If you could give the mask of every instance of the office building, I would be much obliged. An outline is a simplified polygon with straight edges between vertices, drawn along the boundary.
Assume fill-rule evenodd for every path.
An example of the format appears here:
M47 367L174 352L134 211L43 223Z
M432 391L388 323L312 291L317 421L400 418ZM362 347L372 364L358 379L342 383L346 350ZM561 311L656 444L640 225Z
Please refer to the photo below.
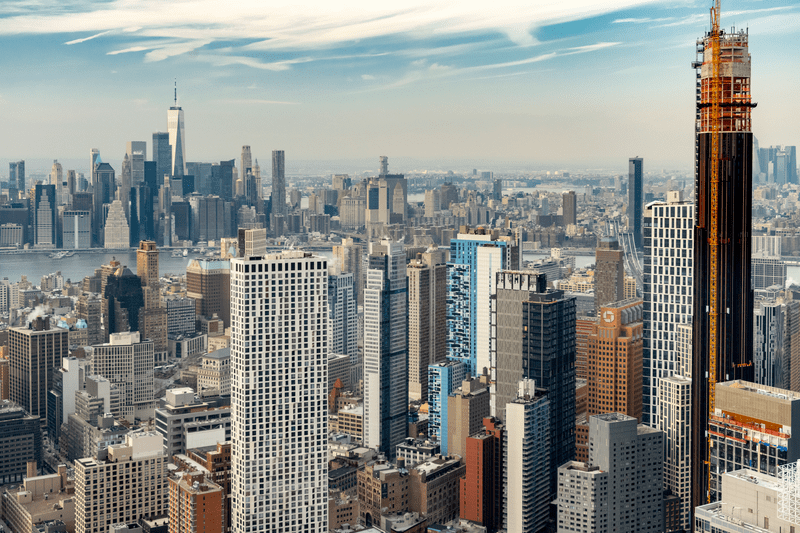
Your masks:
M26 183L25 176L25 161L9 162L9 186L15 188L19 191L23 191L27 190L25 187Z
M367 464L357 473L358 483L358 499L360 504L359 517L368 528L380 523L383 516L407 511L409 504L409 474L407 470L398 468L391 464L384 461L372 462Z
M545 276L534 272L507 271L497 274L497 292L495 304L497 380L495 403L495 416L507 423L506 404L517 397L519 382L525 378L534 380L537 387L547 390L550 410L550 442L558 443L551 451L550 489L553 499L556 493L557 467L573 459L575 455L575 299L564 296L563 291L547 289Z
M201 367L198 373L198 393L201 397L210 396L230 396L231 390L230 375L231 371L230 362L230 348L223 348L212 352L202 357Z
M302 251L287 251L260 258L236 258L231 260L231 278L232 458L232 528L234 532L281 531L322 531L327 525L327 443L328 427L326 397L328 343L327 260ZM291 293L301 291L292 308L287 300Z
M648 204L644 214L644 279L643 290L644 304L643 399L642 422L656 428L660 417L658 392L660 379L679 373L678 366L677 326L691 323L693 290L693 240L694 204L683 201L681 193L676 191L668 191L667 202L656 202ZM691 358L686 363L691 364Z
M139 330L144 338L153 341L155 353L162 354L168 350L167 342L168 329L167 316L167 309L162 306L160 290L159 263L158 249L154 241L140 241L137 253L137 275L141 280L145 304L139 315Z
M461 457L439 455L410 469L408 484L409 491L408 510L423 516L427 518L428 524L446 523L459 518L459 481L465 472L465 467L461 462Z
M519 250L512 236L501 236L499 230L488 230L463 226L455 239L450 242L451 256L448 264L447 315L448 336L447 341L448 358L465 362L471 376L479 376L495 366L490 359L492 333L491 299L495 291L495 275L502 270L513 270L519 268Z
M47 419L47 392L53 388L52 371L60 365L63 358L69 355L68 330L50 325L51 321L49 317L36 317L25 327L9 328L8 335L10 370L10 399L19 405L32 415L40 418L43 424Z
M711 368L716 368L716 376L708 380L697 379L693 388L692 413L693 501L693 508L706 503L706 488L709 484L707 429L709 413L716 408L709 405L709 386L728 380L753 381L753 293L751 287L751 256L753 137L751 130L750 59L747 31L734 29L714 39L711 32L698 42L698 60L692 65L698 68L697 122L696 127L697 173L696 222L694 235L693 358L692 377L706 376ZM712 104L713 70L712 66L714 42L718 43L721 63L717 82L724 87L738 87L733 91L723 91L719 107ZM717 152L714 139L718 139Z
M543 530L547 525L551 495L549 487L552 453L559 445L551 442L550 418L550 403L547 393L541 390L537 393L534 380L524 379L520 381L517 397L506 404L506 421L503 447L504 455L503 474L504 526L507 531L534 532Z
M107 163L101 161L98 153L96 157L96 163L93 169L93 174L94 180L92 184L93 204L93 219L92 223L93 239L94 245L98 247L104 247L106 216L106 205L111 205L115 198L117 188L114 168ZM124 247L128 248L128 242Z
M751 259L752 279L753 289L757 290L766 289L773 286L785 287L787 278L787 264L779 257L774 257L761 254L754 254Z
M187 285L187 296L194 299L196 304L196 315L209 318L215 315L222 320L226 328L230 326L231 314L230 281L230 261L224 260L210 260L192 259L189 264L186 271Z
M420 438L408 437L402 443L397 446L396 459L398 462L402 459L406 468L412 467L441 455L441 448L439 444L431 440Z
M589 463L571 461L558 468L557 527L558 532L664 532L664 523L662 494L663 462L663 436L661 432L644 425L637 425L637 419L618 413L609 413L590 417L590 450Z
M168 126L169 144L171 148L171 167L170 174L171 178L184 178L186 168L185 166L186 160L184 114L182 108L177 105L177 92L175 89L174 105L169 108L168 113Z
M330 273L328 280L328 302L330 331L328 337L330 349L330 353L345 355L347 359L347 377L345 381L351 386L356 386L362 378L363 364L358 346L358 315L355 294L355 279L353 273Z
M677 374L659 379L659 419L656 427L664 433L664 488L668 490L680 500L679 519L681 528L691 531L691 475L690 434L687 430L691 423L691 379Z
M420 254L407 265L408 282L408 328L409 356L408 360L409 376L409 394L412 399L427 401L428 378L427 373L428 365L443 362L446 358L447 325L446 320L447 269L444 252L430 251Z
M425 191L424 206L424 213L426 218L432 218L436 216L439 211L441 211L441 194L439 190L434 189Z
M468 437L479 433L483 427L483 422L490 414L490 395L488 387L488 379L483 375L481 378L472 378L462 381L461 386L452 392L447 398L447 416L445 421L447 425L443 430L447 435L447 454L460 456L462 460L466 460L466 445Z
M643 158L629 158L628 199L628 228L632 232L636 249L641 251L643 244L643 210L644 206L643 167Z
M428 366L428 437L433 441L440 443L442 454L448 455L448 398L462 383L468 375L466 364L459 361L446 361Z
M266 253L267 243L267 230L264 228L254 228L252 229L238 228L238 257L262 256Z
M91 247L91 213L88 211L78 211L68 210L63 213L62 238L62 247L65 249L87 249Z
M601 307L624 299L624 252L620 249L618 241L613 237L601 237L596 250L596 269L594 279L595 301L595 309L598 316Z
M75 461L76 533L107 533L111 524L135 522L141 518L165 514L169 509L166 489L167 459L163 452L160 436L151 432L126 435L125 443L110 446L93 457L82 458Z
M333 246L333 261L340 271L344 273L352 273L354 277L354 289L358 306L363 305L364 273L362 272L363 254L363 246L354 242L352 238L344 238L341 245Z
M207 402L196 399L194 390L188 387L183 387L166 390L164 406L155 409L155 422L156 430L162 437L165 454L170 458L178 454L185 454L188 449L200 448L230 441L231 437L231 411L229 406L215 406Z
M225 493L221 487L212 481L201 471L192 471L188 472L178 472L168 477L169 501L169 533L223 533L226 529L225 502L227 498Z
M121 416L131 422L138 418L143 420L153 416L155 384L154 379L154 349L152 340L140 340L139 331L124 333L111 333L109 343L93 346L92 371L104 377L117 386L121 398Z
M155 132L153 135L153 160L156 164L156 169L155 184L163 183L164 175L172 175L172 146L170 143L170 132Z
M173 335L173 336L193 334L196 330L196 303L193 298L176 296L169 296L164 299L165 308L167 319L167 335Z
M390 458L394 456L396 445L407 436L408 372L407 329L408 324L407 301L406 254L402 243L385 240L380 243L370 243L364 297L364 444L379 450Z
M114 200L108 210L108 214L103 228L104 234L104 247L107 249L126 249L130 247L130 230L121 200Z
M577 197L575 191L566 191L562 193L563 224L565 227L569 225L577 225Z
M485 527L490 532L495 532L503 525L504 459L504 425L494 418L487 418L483 420L484 430L480 433L469 437L466 442L465 475L460 481L460 517Z
M753 351L754 373L754 383L784 389L790 389L791 365L791 335L786 331L787 319L787 308L781 299L757 299L754 305L754 344Z
M75 393L83 387L82 373L77 357L64 357L61 366L53 369L53 382L52 389L48 391L47 422L48 435L54 445L58 444L62 425L67 423L69 415L75 413L76 409Z
M54 185L42 185L37 183L34 190L33 211L34 248L57 248L57 214L56 191Z
M285 154L283 150L273 150L272 155L272 190L271 194L272 202L272 214L276 215L287 216L285 172Z
M102 279L103 309L106 341L111 333L139 331L140 323L139 319L140 311L146 306L140 278L134 274L126 267L121 265L114 260L108 265L103 265Z
M88 346L100 344L105 340L102 327L102 319L103 299L96 293L85 292L78 298L75 308L77 318L84 320L87 326L87 338L86 342Z
M42 435L42 423L40 417L29 415L23 407L10 400L1 400L0 405L0 484L20 483L28 473L28 463L35 463L35 469L42 465L42 454L43 450Z

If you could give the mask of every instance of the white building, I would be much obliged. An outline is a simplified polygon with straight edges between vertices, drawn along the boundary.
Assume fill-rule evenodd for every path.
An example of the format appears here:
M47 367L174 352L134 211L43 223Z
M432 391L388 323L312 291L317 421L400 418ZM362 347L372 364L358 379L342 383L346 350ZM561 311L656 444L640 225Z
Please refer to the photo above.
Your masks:
M403 244L385 240L380 243L370 243L364 300L364 445L376 449L390 457L394 457L397 444L401 443L407 435L408 386L407 309L406 255Z
M107 249L129 248L130 244L129 227L121 200L114 200L109 208L104 229L104 247Z
M535 382L529 379L520 380L517 399L506 404L506 416L503 451L504 455L503 490L505 509L504 527L509 532L532 533L545 529L549 518L550 492L550 402L545 392L536 393Z
M328 267L326 259L301 251L286 251L256 259L236 258L231 260L232 466L232 529L235 533L280 532L324 532L328 526L327 441L328 430L327 407L328 309L327 302Z
M680 516L682 527L688 531L691 530L691 419L691 379L675 373L675 375L659 380L660 418L657 425L664 434L664 487L681 500Z
M170 458L177 454L183 454L189 449L210 446L229 441L231 437L231 411L229 407L214 407L200 400L196 399L194 390L188 387L167 390L165 394L165 402L163 406L155 410L155 420L156 430L162 435L165 454Z
M92 365L92 373L102 376L118 387L121 397L121 416L132 423L136 418L145 419L152 418L155 406L154 397L154 343L150 340L140 341L140 332L127 332L110 334L109 343L93 346Z
M200 396L229 396L231 392L230 383L231 372L230 359L230 348L224 348L212 352L202 357L201 367L198 373L198 390Z
M656 428L660 418L658 393L660 379L676 374L678 362L676 329L678 325L691 322L692 315L693 287L694 205L690 202L683 202L680 191L670 191L667 195L667 202L653 202L647 205L644 212L644 335L643 372L644 377L642 422Z
M167 458L163 451L161 436L155 433L127 434L125 443L111 446L98 452L96 457L78 459L74 464L76 506L75 533L107 533L112 524L137 522L140 518L165 514L168 510L166 467Z

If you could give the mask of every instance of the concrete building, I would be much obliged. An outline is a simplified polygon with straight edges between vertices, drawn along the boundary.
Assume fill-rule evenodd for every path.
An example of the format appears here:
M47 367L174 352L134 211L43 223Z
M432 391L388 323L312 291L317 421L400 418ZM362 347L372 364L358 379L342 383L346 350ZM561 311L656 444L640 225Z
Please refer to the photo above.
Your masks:
M198 393L201 397L210 396L229 396L231 391L231 377L230 354L230 348L224 348L212 352L202 357L201 367L198 373Z
M75 307L77 317L84 320L87 326L87 345L91 346L103 343L105 339L102 328L102 315L103 301L100 295L93 293L84 293L79 297Z
M58 243L57 220L58 222L57 209L57 202L55 185L43 185L37 183L34 188L34 197L31 199L33 204L32 215L34 239L34 248L43 249L56 248Z
M2 494L4 517L14 532L37 532L37 527L48 522L57 521L63 522L64 532L75 533L75 501L73 480L68 478L66 465L59 465L57 473L39 476L29 475L18 488L7 487Z
M358 315L355 288L355 276L351 273L330 273L328 287L329 333L328 337L331 354L340 354L346 356L347 366L347 378L345 382L351 387L356 387L362 378L363 364L358 346Z
M466 446L467 438L482 431L484 419L490 415L490 397L488 380L485 375L480 378L473 378L462 381L461 387L453 391L446 400L448 404L446 421L447 445L447 454L460 456L462 460L466 460Z
M30 322L27 327L10 328L8 335L10 370L10 399L15 402L33 416L39 417L42 422L47 421L47 392L52 389L52 370L60 365L64 357L69 355L68 330L51 326L49 317L37 317Z
M492 345L492 297L495 293L495 277L500 271L519 269L520 252L512 236L501 236L499 230L488 231L482 228L462 226L456 238L450 241L451 256L448 264L447 299L447 323L448 333L447 344L447 358L464 362L471 376L478 376L491 371L495 363L491 361Z
M83 387L83 375L78 359L74 357L64 357L61 366L53 370L53 388L48 391L48 403L47 416L48 436L54 444L58 443L61 427L76 410L75 393Z
M595 305L596 313L599 317L601 307L608 304L624 300L624 253L616 239L612 237L602 237L596 250L596 269L594 279Z
M62 234L62 247L65 249L87 249L91 247L91 215L90 211L68 210L63 213Z
M231 301L230 296L230 262L214 260L191 260L186 270L187 286L187 296L194 299L196 303L196 314L200 317L211 317L216 314L223 322L226 328L230 326Z
M283 150L273 150L272 155L272 214L287 216L285 173L285 154Z
M262 256L266 253L267 243L267 230L264 228L254 228L250 229L242 228L238 228L238 257Z
M117 386L121 397L121 416L131 422L137 418L145 420L153 416L155 387L154 374L154 359L153 342L148 340L140 341L139 331L129 333L114 333L110 335L110 343L93 346L92 365L93 373L104 377Z
M231 531L231 525L231 443L227 442L209 446L201 447L187 450L185 456L179 455L173 457L174 462L181 470L199 470L203 472L206 478L220 487L225 495L224 510L226 531ZM184 465L184 456L186 460Z
M540 531L545 528L549 517L551 453L559 445L551 442L550 420L550 412L551 405L547 394L542 390L537 394L535 381L523 378L520 382L517 398L506 405L506 422L503 446L503 481L504 527L507 531L528 532L532 533Z
M660 380L676 373L684 375L677 368L678 357L676 331L678 324L691 324L692 314L693 288L694 206L692 202L683 201L680 191L669 191L667 195L667 202L651 202L644 209L644 283L643 287L644 311L643 372L644 376L642 422L656 428L660 418L658 393Z
M409 495L408 508L411 512L419 513L427 518L429 524L446 523L459 518L459 481L465 472L465 467L461 462L461 458L456 456L444 456L440 455L423 463L418 464L410 470L408 482Z
M167 459L163 452L160 435L152 433L129 434L124 444L113 445L96 456L75 460L76 533L106 533L110 525L123 522L132 523L144 517L165 514L168 510L166 483L166 469Z
M168 478L169 490L169 533L223 533L226 528L225 505L226 495L221 487L206 477L203 472L194 471L176 473Z
M104 247L107 249L126 249L130 247L130 229L121 200L114 200L111 204L104 225Z
M663 477L663 434L659 431L637 423L637 419L618 413L609 413L590 417L590 455L588 463L572 461L558 468L559 478L557 532L664 532L662 491Z
M551 497L556 497L557 467L575 458L575 301L558 290L546 289L546 276L532 272L509 271L498 274L495 305L497 380L494 415L507 423L505 405L517 397L519 381L532 378L540 388L547 390L550 404L550 442L559 443L551 450Z
M232 492L232 528L233 532L285 531L302 524L310 531L320 531L326 526L328 513L327 460L328 413L326 402L328 339L328 309L327 302L328 270L327 259L302 251L287 251L258 258L236 258L231 260L231 296L232 324L231 328ZM286 302L292 292L297 292L294 309ZM265 341L257 339L267 334L276 336ZM272 509L283 498L283 508Z
M428 429L428 437L432 440L440 443L443 455L447 455L449 433L448 432L449 407L448 398L468 376L467 365L461 361L449 360L445 362L429 365L428 370L428 412L429 416Z
M338 265L338 269L343 273L352 273L354 277L354 289L358 306L363 305L363 292L365 284L365 272L362 272L363 256L363 246L354 242L352 238L344 238L341 245L333 247L333 258L334 264Z
M659 419L657 427L664 433L664 488L680 499L679 519L680 527L688 531L691 527L691 436L687 430L691 420L691 379L677 374L659 380Z
M360 518L367 527L379 524L382 516L407 511L409 507L409 473L404 469L399 469L390 463L382 461L368 464L362 470L358 470L358 494Z
M577 224L577 197L575 191L566 191L562 193L563 223L564 227Z
M39 417L28 415L22 407L9 400L2 400L0 404L0 485L20 482L29 473L28 468L29 463L34 463L34 476L35 469L42 465L42 454L43 448L41 426L41 421Z
M156 408L155 413L155 428L162 437L165 454L169 459L178 454L183 454L189 449L210 446L229 441L231 437L231 408L226 406L216 407L208 403L196 399L194 391L189 387L166 390L164 407Z
M484 432L469 437L466 444L465 475L460 482L460 518L474 522L493 532L502 527L504 503L503 498L504 482L503 478L504 466L504 425L494 418L490 417L483 420Z
M168 296L164 300L167 324L167 335L188 335L193 334L196 330L196 303L193 298L176 296Z
M427 401L427 388L428 384L427 373L428 365L443 362L447 354L446 347L447 329L446 316L447 272L445 252L430 251L422 254L417 254L417 258L409 262L407 269L408 281L409 360L409 396L413 399Z
M754 382L763 385L784 389L790 389L791 367L791 345L792 335L786 330L787 322L787 307L781 299L757 299L754 305L754 343L753 352L754 374Z
M397 446L396 457L398 462L402 459L406 468L410 468L419 464L427 461L441 454L441 448L439 443L430 440L418 438L409 437Z
M365 310L364 315L364 445L375 448L392 458L397 444L407 437L408 371L408 355L407 332L408 323L407 300L406 255L402 244L386 240L379 243L370 243L366 287L364 291Z
M800 424L800 393L737 380L716 384L715 414L709 418L709 432L712 441L711 456L711 501L725 500L727 495L719 493L721 476L725 472L747 468L774 476L778 476L778 468L782 465L800 460L800 439L792 437L791 428Z
M785 287L787 278L787 266L780 256L776 257L767 255L763 253L759 254L754 253L751 260L753 289L758 290L767 288L776 285L781 287Z

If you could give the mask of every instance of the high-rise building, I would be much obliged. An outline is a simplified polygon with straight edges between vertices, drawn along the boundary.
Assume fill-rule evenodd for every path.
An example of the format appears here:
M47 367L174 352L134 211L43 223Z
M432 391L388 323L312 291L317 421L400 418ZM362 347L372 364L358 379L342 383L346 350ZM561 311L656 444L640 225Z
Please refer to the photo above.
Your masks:
M91 215L90 211L80 211L68 210L63 213L62 238L62 245L64 249L87 249L91 247Z
M565 191L562 195L563 225L565 226L577 224L577 197L575 191Z
M32 320L26 327L9 328L8 335L10 370L10 400L21 406L29 413L40 418L43 422L47 420L47 392L53 388L52 371L60 365L63 358L69 355L68 330L51 326L49 317L39 317Z
M641 250L643 245L643 210L644 206L643 183L643 159L638 157L629 159L628 200L628 228L632 232L635 245L637 250Z
M466 443L469 436L479 433L483 426L483 422L490 414L490 398L488 378L484 376L480 378L473 378L465 379L458 388L447 397L447 409L446 426L443 430L447 435L447 455L457 455L465 460L467 455L466 448Z
M285 156L283 150L273 150L272 155L272 214L285 216L287 215L286 196L285 169Z
M93 220L92 227L95 246L103 247L104 243L106 216L106 205L110 205L114 201L117 188L114 169L107 163L101 161L99 155L95 153L97 163L93 170L94 179L93 186Z
M231 318L230 271L231 266L230 261L212 260L199 260L195 259L190 262L187 268L187 296L194 299L196 303L196 312L198 316L210 318L215 315L223 321L225 327L229 327Z
M102 317L103 301L100 295L92 293L85 293L81 295L76 303L76 316L86 322L87 328L87 345L91 346L104 342L104 336L102 328Z
M164 448L168 457L173 457L177 454L185 454L188 449L206 446L211 442L229 442L231 438L231 411L228 405L216 406L197 398L193 389L188 387L180 387L167 390L161 407L155 409L155 422L156 430L162 435Z
M402 243L385 240L380 243L369 243L369 250L364 298L364 445L377 449L391 458L395 456L396 446L407 436L408 370L407 328L408 324L407 301L406 254Z
M664 488L680 499L680 525L686 531L691 531L691 459L690 432L686 430L691 426L691 379L676 373L671 376L660 378L658 388L658 399L659 405L657 426L664 434Z
M352 238L344 238L341 245L333 246L333 260L341 272L346 273L352 273L354 276L354 288L358 305L363 305L364 273L362 272L363 256L363 246L354 242Z
M355 387L362 378L362 363L358 346L358 315L354 287L354 275L350 273L330 273L328 280L329 334L328 339L331 354L339 354L347 356L348 362L348 381L351 387Z
M171 158L172 162L170 174L172 178L181 178L185 175L186 165L185 135L184 118L184 114L182 108L177 105L177 90L175 90L174 103L168 110L168 125L169 143L171 147Z
M408 360L409 376L409 394L411 398L427 401L427 390L428 384L427 373L428 365L443 362L446 358L446 343L447 333L446 314L447 272L445 252L429 251L419 255L407 265L408 282L408 328L409 356Z
M617 413L591 416L589 433L590 449L589 463L572 461L558 468L559 488L556 502L558 515L557 526L559 532L566 531L589 533L599 531L664 532L663 499L663 433L644 425L637 425L636 418Z
M4 484L17 483L21 482L28 472L28 462L35 462L37 467L42 465L43 446L42 441L42 426L40 418L26 413L26 409L12 401L4 400L0 402L0 483ZM6 509L6 517L8 517L8 509Z
M227 499L225 491L218 485L209 479L204 472L200 471L174 473L169 479L169 533L223 533L226 529L225 503Z
M601 307L624 299L624 252L620 249L618 241L613 237L601 237L596 250L596 264L594 288L595 292L595 309L598 316Z
M121 200L114 200L108 210L108 214L104 226L104 247L107 249L126 249L130 247L130 230Z
M121 416L132 422L135 418L146 419L153 416L154 404L154 358L153 341L146 339L142 340L139 332L111 333L109 343L93 346L92 369L95 374L105 377L119 389L121 405Z
M33 203L33 214L34 248L55 248L57 244L56 236L57 228L57 215L56 190L54 185L45 185L37 184L35 187Z
M753 351L754 373L754 383L789 390L791 373L791 355L786 349L791 336L785 331L786 321L786 307L783 302L776 299L759 299L755 301L754 312L754 347Z
M48 433L49 438L54 444L58 444L62 424L66 423L70 414L75 413L75 393L83 387L78 359L74 357L64 357L60 366L53 369L53 388L48 391L47 421Z
M167 336L173 336L188 335L193 334L196 330L196 303L193 298L176 296L168 296L164 301L167 318Z
M327 443L328 427L326 394L328 345L327 260L302 251L287 251L259 258L235 258L231 260L232 325L231 330L232 392L232 528L234 532L322 532L327 526ZM296 293L294 307L288 301Z
M466 365L459 361L446 361L429 365L428 370L428 436L432 441L439 442L443 454L448 455L448 398L461 384L467 377Z
M441 195L439 189L425 190L424 209L426 218L431 218L435 217L437 212L441 210Z
M245 257L265 255L267 246L267 230L264 228L254 228L250 229L242 228L238 228L238 257Z
M488 230L463 226L455 239L450 241L451 255L448 265L447 312L448 337L447 342L448 358L466 362L470 375L477 376L490 371L495 366L490 356L492 337L491 299L495 292L495 275L502 270L513 270L519 268L519 250L512 236L501 236L499 230Z
M720 32L712 28L697 44L698 54L704 54L692 65L697 68L696 205L694 240L693 350L692 427L692 508L708 503L710 467L707 436L709 416L718 407L710 404L709 388L715 383L731 380L753 381L753 292L751 286L752 149L750 75L750 55L748 49L748 34L745 30ZM718 87L732 88L718 93ZM719 63L714 67L715 55ZM715 369L715 374L704 380Z
M550 403L548 394L541 390L537 393L534 380L524 379L520 381L517 397L506 404L506 421L503 447L504 455L503 473L504 489L504 526L507 531L536 532L546 529L549 516L549 507L552 500L549 488L552 454L560 444L551 442L550 421Z
M156 169L155 184L163 183L164 175L170 175L172 171L172 148L170 144L170 132L153 132L153 145L152 152L153 160L156 164Z
M498 419L489 417L483 420L484 431L469 437L466 442L466 454L465 458L466 476L460 480L460 517L486 527L489 532L493 533L503 526L503 488L504 426Z
M25 191L25 161L9 162L9 186L16 187L18 191Z
M497 274L497 291L494 311L496 359L496 379L495 416L506 422L506 404L517 397L519 382L525 378L534 380L537 387L547 390L550 407L550 442L557 443L551 451L550 488L552 498L556 495L557 467L575 458L575 299L564 295L560 290L546 289L546 276L532 272L507 271Z
M155 352L160 354L166 352L168 348L167 341L168 330L167 317L167 310L162 305L160 292L159 261L158 249L154 241L140 241L137 253L137 274L142 281L142 287L145 303L144 307L140 312L140 326L139 330L144 338L153 341Z
M95 457L82 458L75 461L75 533L107 533L112 524L136 522L142 518L166 514L169 508L167 494L167 458L162 449L160 435L152 433L127 434L124 443L113 445L97 453Z
M649 203L644 213L644 282L643 286L644 306L643 399L642 422L656 428L659 420L659 380L679 372L678 366L677 325L691 323L693 288L693 240L694 204L682 201L681 192L671 191L667 193L667 202Z
M105 337L107 342L111 333L121 333L140 330L140 312L144 307L145 302L141 284L141 279L130 271L126 266L112 265L112 271L103 279L103 314L105 321Z
M128 141L126 148L126 154L130 160L131 168L131 186L136 186L144 184L145 178L145 170L144 165L147 158L146 155L146 141Z

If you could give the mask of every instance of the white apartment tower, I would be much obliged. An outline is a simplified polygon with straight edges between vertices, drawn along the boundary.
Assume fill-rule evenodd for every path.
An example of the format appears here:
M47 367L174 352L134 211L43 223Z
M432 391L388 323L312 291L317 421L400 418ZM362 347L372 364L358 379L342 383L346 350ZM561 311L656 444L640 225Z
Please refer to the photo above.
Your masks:
M397 447L407 435L408 374L407 326L408 322L407 301L406 256L403 244L385 240L380 243L370 243L364 297L364 445L376 449L393 459Z
M693 292L693 243L694 205L690 202L683 202L680 191L670 191L667 195L667 202L652 202L645 207L644 218L644 290L643 417L642 422L656 428L660 419L659 406L659 379L678 373L677 325L691 322Z
M302 251L286 251L257 258L235 258L231 260L231 299L232 519L233 533L284 532L326 532L328 527L327 452L328 419L327 412L328 307L327 303L328 275L327 259Z

